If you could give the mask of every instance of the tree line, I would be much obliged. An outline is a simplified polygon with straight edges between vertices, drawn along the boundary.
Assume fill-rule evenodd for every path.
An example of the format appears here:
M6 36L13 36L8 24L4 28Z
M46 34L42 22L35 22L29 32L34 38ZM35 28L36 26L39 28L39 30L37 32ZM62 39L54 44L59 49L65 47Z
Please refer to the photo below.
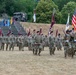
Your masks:
M53 8L57 9L56 10L55 18L56 22L57 23L61 23L65 24L68 16L68 12L70 15L70 21L71 23L72 16L76 7L76 0L0 0L0 14L5 13L6 13L10 16L12 16L14 12L26 12L28 16L28 21L32 22L33 10L36 9L37 22L40 23L50 23L51 21L52 14L53 12Z

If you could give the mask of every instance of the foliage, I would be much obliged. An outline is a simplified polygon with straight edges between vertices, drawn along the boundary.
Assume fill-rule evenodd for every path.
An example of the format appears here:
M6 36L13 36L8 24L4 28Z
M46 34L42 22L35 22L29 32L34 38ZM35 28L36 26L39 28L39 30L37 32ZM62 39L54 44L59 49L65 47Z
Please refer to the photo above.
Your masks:
M28 20L31 20L33 13L34 7L35 9L36 4L35 0L19 0L15 1L15 9L16 7L15 12L19 11L18 12L20 11L25 12L26 12L28 16Z
M33 10L37 4L36 3L34 0L0 0L0 13L4 13L3 12L8 14L8 15L12 16L14 12L24 12L28 13L29 19L32 19L30 18L33 14Z
M76 3L74 2L68 2L62 9L61 13L62 15L62 23L66 23L67 18L68 14L69 12L70 14L70 21L71 23L72 16L76 7Z
M61 16L61 14L59 14L59 11L57 5L55 5L55 3L51 0L41 0L38 4L36 8L36 11L37 15L36 13L37 17L37 22L46 23L50 23L51 21L52 14L53 12L53 8L57 9L56 10L56 15L55 13L56 17L56 20L58 23Z
M55 3L58 7L60 11L61 11L64 6L65 5L69 2L72 1L76 2L76 0L51 0L55 2Z
M0 13L3 13L5 10L5 0L0 0Z
M10 16L13 16L13 13L16 12L26 12L28 16L28 21L32 21L33 11L36 7L36 10L37 22L46 23L50 23L51 21L52 14L53 12L53 8L57 9L56 10L55 19L57 24L58 23L66 23L67 17L69 12L71 16L70 18L73 18L72 17L73 13L76 7L76 0L0 0L0 14L5 13L6 13ZM70 20L71 23L71 19ZM70 2L71 1L73 2Z

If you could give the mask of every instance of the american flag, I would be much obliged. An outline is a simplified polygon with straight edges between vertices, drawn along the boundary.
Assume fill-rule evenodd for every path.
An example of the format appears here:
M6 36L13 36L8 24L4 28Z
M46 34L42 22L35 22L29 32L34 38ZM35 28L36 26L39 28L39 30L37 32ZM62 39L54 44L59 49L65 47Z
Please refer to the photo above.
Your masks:
M76 9L75 11L72 18L72 24L74 28L75 31L76 29Z

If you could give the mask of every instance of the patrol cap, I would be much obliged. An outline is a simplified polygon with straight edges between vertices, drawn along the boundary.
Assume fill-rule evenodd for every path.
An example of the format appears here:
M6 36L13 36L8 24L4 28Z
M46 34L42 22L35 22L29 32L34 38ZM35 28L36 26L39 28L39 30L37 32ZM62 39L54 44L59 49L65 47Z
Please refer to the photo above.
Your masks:
M65 32L68 33L70 31L68 30Z
M52 31L51 31L50 34L54 32Z
M39 33L39 31L36 32Z
M58 35L60 36L60 32Z

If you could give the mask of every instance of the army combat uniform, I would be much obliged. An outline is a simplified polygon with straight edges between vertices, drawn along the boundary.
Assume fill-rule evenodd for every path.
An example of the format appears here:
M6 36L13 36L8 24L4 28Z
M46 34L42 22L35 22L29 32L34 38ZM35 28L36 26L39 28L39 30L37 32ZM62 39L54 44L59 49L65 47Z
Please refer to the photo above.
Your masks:
M0 49L1 51L2 41L2 36L0 36Z
M38 53L39 57L42 50L43 46L42 43L42 39L41 34L40 36L38 32L37 35L35 37L35 42L34 47L35 47L33 52L36 56Z
M24 45L23 41L23 37L19 36L18 39L18 43L19 51L24 51L23 46L24 48L23 44Z
M72 46L70 40L70 35L68 31L65 35L64 40L64 54L66 59L67 55L73 57L74 53L73 55L73 51Z
M49 38L49 47L50 55L54 54L55 50L55 39L53 35L50 35Z
M28 50L32 50L32 36L30 34L28 37Z
M4 50L5 44L5 36L2 36L2 39L1 50Z
M13 50L12 51L14 50L15 42L15 36L14 35L10 35L9 40L9 50Z
M6 52L9 48L9 36L6 36Z

